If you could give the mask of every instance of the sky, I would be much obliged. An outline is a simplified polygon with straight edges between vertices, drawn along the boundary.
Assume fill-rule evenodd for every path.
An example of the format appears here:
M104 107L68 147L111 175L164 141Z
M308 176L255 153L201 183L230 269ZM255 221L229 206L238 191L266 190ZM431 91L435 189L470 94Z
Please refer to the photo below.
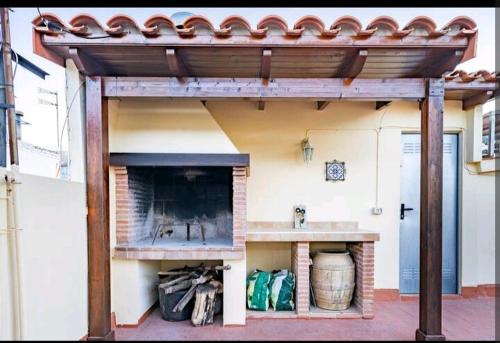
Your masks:
M262 17L271 14L277 14L284 18L290 27L303 15L316 15L328 26L341 16L350 15L357 17L365 27L376 17L382 15L393 16L402 28L415 16L424 15L431 17L440 29L456 16L467 15L477 23L479 33L476 58L457 66L457 69L462 69L469 72L483 69L495 71L495 8L489 8L48 8L42 7L39 11L53 13L67 23L77 14L88 13L95 17L103 24L113 15L120 13L129 15L141 25L153 14L164 14L170 16L176 12L185 11L205 16L216 26L227 16L235 14L243 15L254 28ZM39 87L59 92L59 118L61 128L67 111L65 97L65 69L33 53L31 21L38 15L37 8L12 8L14 12L10 12L12 49L51 74L43 80L21 67L17 68L14 81L16 101L16 110L24 112L24 120L30 124L23 126L23 140L39 146L55 150L57 148L56 113L55 107L39 104L38 99L43 98L52 102L54 98L37 92ZM67 137L63 136L63 151L67 146Z

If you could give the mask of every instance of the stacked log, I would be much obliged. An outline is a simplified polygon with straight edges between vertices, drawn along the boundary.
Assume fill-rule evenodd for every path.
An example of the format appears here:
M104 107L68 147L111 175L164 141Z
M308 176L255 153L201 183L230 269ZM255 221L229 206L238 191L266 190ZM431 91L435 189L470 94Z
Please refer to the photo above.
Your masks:
M216 294L221 294L223 290L221 271L230 269L230 265L224 266L205 266L202 264L196 267L185 266L184 268L158 273L160 280L159 288L163 290L167 295L182 290L188 290L171 311L176 312L181 312L194 296L195 298L195 304L191 319L194 326L202 326L213 323L214 310L215 308Z

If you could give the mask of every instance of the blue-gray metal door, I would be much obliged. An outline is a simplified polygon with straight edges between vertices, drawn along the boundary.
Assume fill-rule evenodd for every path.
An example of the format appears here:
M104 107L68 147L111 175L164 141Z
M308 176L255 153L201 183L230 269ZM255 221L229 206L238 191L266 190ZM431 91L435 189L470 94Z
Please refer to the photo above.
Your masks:
M401 163L401 175L400 232L400 293L404 294L419 293L419 278L420 208L420 161L421 139L420 134L402 134ZM458 136L454 134L445 134L443 138L443 253L442 288L442 293L457 293L457 257L458 217Z

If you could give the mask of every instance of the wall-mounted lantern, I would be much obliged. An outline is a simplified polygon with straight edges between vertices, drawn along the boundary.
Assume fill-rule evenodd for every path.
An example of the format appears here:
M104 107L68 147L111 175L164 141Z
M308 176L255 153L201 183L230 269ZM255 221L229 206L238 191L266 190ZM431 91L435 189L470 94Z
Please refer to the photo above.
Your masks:
M302 145L304 162L308 163L313 160L312 159L314 149L309 142L309 140L310 139L306 138L302 141Z

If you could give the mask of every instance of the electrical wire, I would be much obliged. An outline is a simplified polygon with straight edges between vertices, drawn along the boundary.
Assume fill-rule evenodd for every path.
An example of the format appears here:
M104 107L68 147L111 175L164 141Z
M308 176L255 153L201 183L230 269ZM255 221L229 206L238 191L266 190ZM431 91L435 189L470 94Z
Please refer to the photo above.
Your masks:
M59 143L62 149L62 140L64 132L64 129L69 120L69 113L72 107L77 95L80 94L80 91L83 85L85 85L85 81L81 83L73 95L72 99L69 105L66 110L66 114L61 130L59 141ZM68 153L69 151L69 146L68 148ZM69 131L68 134L69 136Z

